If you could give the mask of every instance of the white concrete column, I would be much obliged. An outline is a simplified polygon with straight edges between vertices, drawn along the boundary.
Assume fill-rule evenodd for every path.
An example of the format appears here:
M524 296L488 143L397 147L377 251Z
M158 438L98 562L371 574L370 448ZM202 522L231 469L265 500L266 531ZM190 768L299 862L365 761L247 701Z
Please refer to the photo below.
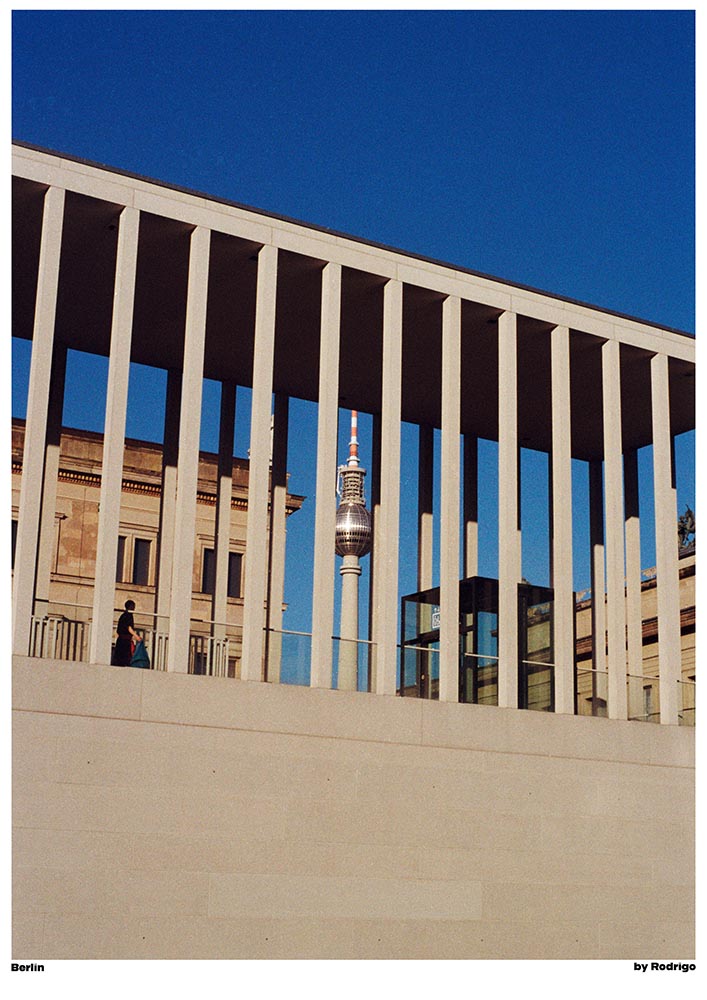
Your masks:
M478 437L466 433L463 444L463 478L464 486L463 493L464 515L464 578L478 576Z
M677 530L677 506L674 481L670 411L669 362L667 355L658 354L651 358L651 384L656 552L659 655L660 720L662 724L676 725L681 707L679 687L681 672L679 573Z
M521 579L521 536L519 524L519 496L517 402L517 348L516 315L505 311L498 318L499 446L499 538L498 703L500 707L518 707L518 585Z
M433 572L433 476L434 434L433 427L421 424L418 429L418 560L417 587L419 591L432 588Z
M604 469L606 552L608 681L608 714L610 718L627 719L626 654L626 616L625 591L623 472L621 410L620 343L614 340L605 342L602 348L602 375L604 442Z
M115 599L115 581L122 491L123 464L135 288L140 216L137 210L126 206L121 213L119 224L104 433L92 622L89 649L90 663L110 663Z
M551 579L554 592L554 648L555 712L574 715L574 619L575 613L573 579L572 521L571 416L570 391L570 357L569 328L562 326L553 328L551 335L552 446L551 467L552 472Z
M312 608L312 651L310 681L312 687L332 688L332 639L334 626L335 541L339 373L341 294L341 265L329 263L325 266L322 277L322 295L319 376L317 460L314 554L314 574Z
M286 516L288 428L289 418L289 397L282 393L275 393L271 484L269 592L267 612L267 623L269 631L267 637L267 681L279 684L281 665L283 610L286 555Z
M643 672L642 649L641 565L640 544L639 491L637 453L634 449L625 453L624 458L626 565L626 587L628 670L629 675L641 676Z
M276 246L264 245L259 253L256 300L255 333L251 411L250 453L243 622L243 656L241 666L241 679L259 681L263 679L263 657L268 558L266 539L268 519L269 466L271 439L272 391L274 357L278 253Z
M45 194L41 237L24 443L13 582L13 653L26 656L29 652L30 626L33 607L47 422L64 209L64 189L50 187Z
M372 419L372 440L370 498L370 508L372 524L372 548L369 557L369 626L368 635L371 642L369 646L369 667L368 690L375 692L376 686L377 650L375 643L378 632L377 610L379 602L380 585L377 576L379 562L377 558L381 522L380 513L380 488L381 470L380 466L381 444L381 416L377 412Z
M478 436L465 434L463 440L463 578L477 577L478 573ZM463 651L465 655L473 653L474 639L473 632L468 632L463 639ZM476 662L472 659L466 659L461 666L464 671Z
M183 372L180 411L180 423L176 505L167 669L174 672L188 672L195 540L195 532L203 374L211 231L203 227L196 227L191 235L186 313Z
M231 504L233 485L233 460L236 396L236 383L221 381L221 387L217 491L215 516L215 568L214 591L212 606L212 635L217 639L224 639L226 635L228 577L231 529Z
M592 605L591 610L592 632L592 666L595 671L606 672L607 668L606 651L606 608L605 585L604 518L603 493L603 477L602 462L598 460L589 461L589 495Z
M461 351L461 299L451 295L442 303L442 402L440 536L440 671L439 696L441 701L454 702L459 701L459 576L461 466L460 457Z
M34 615L40 617L49 612L50 586L54 552L56 525L56 500L59 465L67 350L66 345L54 342L49 395L40 527L39 534L34 609Z
M172 568L174 552L174 539L176 508L177 478L182 380L182 371L169 369L167 378L163 445L157 576L156 615L155 629L161 633L168 633L171 600Z
M384 288L381 441L381 463L380 504L376 528L377 598L376 614L377 630L375 635L377 662L375 691L379 694L395 695L396 689L398 629L398 567L399 545L400 467L400 432L402 385L402 326L403 284L396 280L389 280Z

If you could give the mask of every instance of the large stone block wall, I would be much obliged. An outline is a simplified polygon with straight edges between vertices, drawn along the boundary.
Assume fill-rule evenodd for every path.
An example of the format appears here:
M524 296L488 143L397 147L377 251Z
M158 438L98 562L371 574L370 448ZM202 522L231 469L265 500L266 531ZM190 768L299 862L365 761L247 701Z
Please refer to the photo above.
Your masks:
M258 684L232 680L14 658L14 959L263 958L482 958L687 959L694 956L694 730L654 725Z

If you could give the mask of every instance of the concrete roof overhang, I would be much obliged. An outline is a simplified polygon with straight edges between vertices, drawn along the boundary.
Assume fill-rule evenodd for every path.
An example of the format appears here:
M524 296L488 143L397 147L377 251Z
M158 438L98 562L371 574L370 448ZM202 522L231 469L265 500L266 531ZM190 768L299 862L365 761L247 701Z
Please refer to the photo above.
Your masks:
M123 206L67 190L55 335L71 349L109 355L118 219ZM141 215L131 360L164 369L182 367L189 245L193 225L142 210ZM262 244L214 230L211 247L204 377L249 385L252 381L257 256ZM317 400L322 260L281 248L279 257L273 390L307 400ZM340 371L340 404L373 414L381 410L383 293L386 277L344 265L342 272ZM405 283L403 306L403 363L402 416L405 421L440 426L442 317L443 292ZM463 298L462 304L461 431L492 440L498 440L498 383L497 318L501 309ZM519 442L525 447L545 451L551 450L550 333L554 324L518 311L518 406ZM46 184L16 176L13 180L13 335L31 340L32 334L43 201ZM602 336L571 328L572 452L577 459L599 459L603 452L601 377ZM622 426L625 450L651 443L650 347L640 347L634 342L621 344ZM679 357L670 357L672 431L677 434L695 428L694 364Z

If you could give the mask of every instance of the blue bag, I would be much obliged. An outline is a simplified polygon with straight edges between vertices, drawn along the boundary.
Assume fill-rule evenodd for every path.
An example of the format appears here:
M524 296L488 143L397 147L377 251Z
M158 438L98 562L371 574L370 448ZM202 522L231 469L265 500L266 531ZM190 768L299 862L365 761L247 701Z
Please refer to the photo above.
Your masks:
M130 666L139 668L148 669L150 668L150 660L143 640L139 640L136 644L134 652L131 661Z

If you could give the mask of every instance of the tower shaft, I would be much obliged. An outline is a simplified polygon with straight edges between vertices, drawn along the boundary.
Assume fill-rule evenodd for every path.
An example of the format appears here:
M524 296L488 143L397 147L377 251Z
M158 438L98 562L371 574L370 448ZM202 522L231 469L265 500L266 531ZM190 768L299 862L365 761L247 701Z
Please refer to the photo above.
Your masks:
M358 644L359 579L361 572L359 557L368 554L371 546L371 518L365 506L364 480L366 473L359 465L357 427L357 411L352 411L348 463L339 467L337 490L341 499L337 512L336 535L336 552L343 558L340 572L342 579L341 603L340 642L338 662L338 689L356 690L358 686Z

